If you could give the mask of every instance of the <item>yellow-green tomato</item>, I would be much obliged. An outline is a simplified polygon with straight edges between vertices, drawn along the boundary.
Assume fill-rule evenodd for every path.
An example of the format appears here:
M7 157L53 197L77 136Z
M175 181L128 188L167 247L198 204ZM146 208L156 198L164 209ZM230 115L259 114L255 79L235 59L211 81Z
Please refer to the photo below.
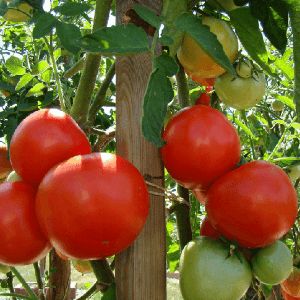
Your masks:
M292 181L296 181L300 176L300 165L295 165L287 168L287 173L291 180Z
M251 263L254 275L263 283L269 285L274 285L278 284L287 278L290 274L292 270L293 264L293 259L292 254L286 244L279 240L265 247L259 249L251 258Z
M180 289L184 300L238 300L245 294L251 283L252 275L251 269L249 264L243 253L239 252L242 262L242 264L234 252L231 256L229 251L229 246L218 240L208 237L200 236L199 238L189 242L185 247L181 255L180 260L179 277Z
M279 112L283 110L284 108L284 103L279 100L276 100L272 102L272 107L274 111Z
M93 270L90 263L89 262L89 261L76 260L72 260L72 262L77 271L83 274L87 274L88 273L93 272Z
M247 109L252 107L259 103L264 95L266 86L264 73L258 72L253 73L252 77L246 78L239 77L235 78L233 74L227 72L220 76L215 79L215 90L218 96L227 106L231 106L237 109Z

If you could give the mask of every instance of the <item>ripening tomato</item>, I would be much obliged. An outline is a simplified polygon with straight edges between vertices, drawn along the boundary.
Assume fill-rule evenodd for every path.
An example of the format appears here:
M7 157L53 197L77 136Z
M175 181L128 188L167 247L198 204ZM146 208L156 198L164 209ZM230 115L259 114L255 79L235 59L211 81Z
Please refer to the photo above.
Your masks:
M195 105L203 105L210 106L211 99L209 95L206 93L202 93L198 99L196 100Z
M218 238L220 236L221 232L219 231L214 227L213 226L209 220L207 216L206 215L201 224L200 231L200 236L207 236L213 238Z
M13 171L11 164L8 158L7 159L8 153L6 145L0 143L0 179L4 178L5 177L11 172Z
M211 107L202 105L195 105L183 109L175 114L170 120L163 135L163 140L167 141L167 144L161 148L163 161L166 168L171 176L179 183L183 186L192 190L196 189L205 191L215 180L235 167L239 162L241 150L241 145L239 137L234 127L226 117L219 111Z
M213 86L207 86L205 89L206 92L211 92L213 90Z
M37 221L35 213L35 203L36 189L27 183L20 181L14 182L5 182L0 185L0 238L1 242L0 253L0 263L5 265L14 266L26 265L36 262L44 257L49 252L52 247L46 237L42 234Z
M280 283L282 289L287 293L292 296L296 298L300 298L300 269L293 267L292 271L289 277Z
M42 231L50 240L55 249L64 255L72 259L85 260L95 260L111 256L122 251L133 243L143 228L149 212L149 193L143 177L134 165L122 157L108 153L95 153L87 155L76 156L53 167L44 177L38 189L36 200L36 212Z
M68 115L57 109L42 109L31 114L21 122L15 131L11 140L10 149L10 157L13 168L22 179L32 185L37 187L44 176L53 166L65 160L77 155L82 155L91 153L91 148L88 140L84 133L74 120Z
M215 81L215 78L203 78L191 73L186 70L185 69L185 73L194 81L198 83L202 86L213 86Z
M281 292L284 299L285 300L299 300L300 298L295 297L287 293L282 287L281 285Z
M298 206L297 195L293 185L287 174L279 167L271 163L264 161L253 161L242 165L226 174L213 183L209 190L205 205L208 217L213 225L228 239L236 239L240 246L248 248L255 248L264 247L273 243L287 233L294 223L296 219Z
M90 265L89 261L76 260L72 260L72 263L76 270L81 273L84 274L90 273L94 271L93 270L91 264Z

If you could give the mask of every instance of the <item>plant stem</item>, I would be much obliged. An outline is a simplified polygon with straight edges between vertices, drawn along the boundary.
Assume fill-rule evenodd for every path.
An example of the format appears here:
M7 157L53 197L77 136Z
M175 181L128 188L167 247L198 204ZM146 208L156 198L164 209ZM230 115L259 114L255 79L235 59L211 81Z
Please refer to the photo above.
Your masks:
M50 35L50 45L47 38L45 37L44 39L47 46L48 47L52 63L53 71L54 71L55 79L57 87L58 94L59 96L60 104L62 111L66 112L67 114L67 110L64 101L62 91L61 84L58 73L57 68L56 62L53 51L52 42L52 32Z
M40 300L44 300L45 298L43 292L43 283L42 280L39 265L38 267L38 262L34 263L33 264L35 272L35 274L38 286L38 290L41 291L42 291L40 294Z
M94 294L97 290L97 283L98 282L94 283L94 285L89 288L86 293L83 294L83 295L76 299L77 300L85 300L89 298L90 298L90 296Z
M99 283L108 285L109 287L114 281L115 283L115 278L113 273L111 269L107 260L105 259L101 259L99 260L95 260L89 261L91 265L96 277L99 282Z
M11 271L6 274L8 279L7 278L8 285L10 292L11 293L13 294L14 293L13 280L13 276ZM12 300L17 300L17 298L16 297L12 297Z
M17 278L25 289L30 297L33 299L31 300L39 300L37 296L35 294L31 289L25 280L19 272L15 267L10 267L10 268L12 272Z
M77 120L79 124L85 123L88 117L88 113L96 80L98 73L101 59L101 55L96 55L89 53L87 53L85 64L79 83L75 96L72 108L70 114L73 118ZM96 0L95 14L93 27L93 31L102 27L106 26L108 20L109 14L113 0Z
M183 66L182 66L176 56L176 60L179 66L179 70L177 74L176 75L177 84L178 92L178 96L180 105L182 108L192 105L190 104L189 93L189 89L186 77Z
M97 114L100 109L103 105L103 101L105 100L105 96L108 88L115 74L115 61L111 66L106 75L99 89L91 106L89 110L88 118L89 124L93 124Z

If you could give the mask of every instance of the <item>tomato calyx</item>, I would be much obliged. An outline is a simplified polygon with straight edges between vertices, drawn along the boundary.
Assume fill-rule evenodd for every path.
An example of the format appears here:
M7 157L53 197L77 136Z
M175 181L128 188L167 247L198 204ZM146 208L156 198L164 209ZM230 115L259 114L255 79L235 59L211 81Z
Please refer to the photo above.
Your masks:
M235 255L236 255L239 260L242 265L243 263L243 261L241 256L241 252L239 250L240 246L239 246L237 241L234 238L232 241L226 238L222 235L219 236L219 237L225 244L229 246L229 250L228 255L226 258L227 259Z

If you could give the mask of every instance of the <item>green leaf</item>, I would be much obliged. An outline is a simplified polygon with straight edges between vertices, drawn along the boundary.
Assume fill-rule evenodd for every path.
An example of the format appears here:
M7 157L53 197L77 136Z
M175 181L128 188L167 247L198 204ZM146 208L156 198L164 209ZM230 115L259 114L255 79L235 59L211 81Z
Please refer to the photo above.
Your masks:
M136 12L141 18L152 26L158 29L160 27L161 23L161 22L158 16L151 10L146 7L142 6L134 6L133 8Z
M260 288L266 299L269 298L270 294L271 294L272 288L274 286L270 285L266 285L262 283L260 283Z
M167 221L166 228L167 232L171 237L171 235L174 230L175 229L173 224L169 221L168 223Z
M232 74L236 75L235 71L229 59L225 53L222 45L217 38L215 34L211 32L209 26L202 24L201 18L191 15L184 14L179 16L176 22L177 28L182 31L183 31L194 40L211 59L227 71L232 73Z
M274 71L270 68L268 60L268 55L263 38L262 34L260 30L258 20L255 19L251 14L249 7L240 7L242 8L235 9L229 12L231 21L235 28L236 33L244 47L247 51L251 58L263 69L270 74L273 75Z
M115 56L124 55L128 55L140 53L144 52L149 51L149 41L147 35L143 29L136 26L134 24L128 23L125 27L121 25L114 26L110 27L105 27L95 30L92 34L88 34L84 36L75 42L76 45L87 51L99 53L106 56L117 55Z
M47 61L44 60L39 62L33 66L31 74L34 75L40 74L41 73L46 70L46 69L50 67L50 66Z
M239 126L252 138L256 140L257 139L253 134L251 131L246 125L236 118L235 117L234 122Z
M163 0L163 8L161 16L164 26L163 32L162 33L161 42L165 45L169 46L169 53L171 57L175 56L182 42L185 33L181 31L176 27L175 22L180 15L187 12L187 0ZM171 40L174 42L170 43L170 41Z
M102 297L101 300L116 300L116 292L115 283L113 283L106 291Z
M291 124L292 127L296 129L299 129L300 131L300 123L295 122Z
M13 76L17 75L21 75L25 74L26 70L25 67L22 66L22 62L19 58L14 56L10 56L7 60L5 64L5 65L10 72L11 72Z
M68 2L54 8L54 11L58 12L63 15L68 16L73 16L80 15L87 11L91 9L91 8L88 4L82 3L70 2Z
M28 73L27 73L23 75L20 79L15 89L17 91L19 90L30 82L34 77L34 76Z
M34 85L28 92L29 93L36 93L42 90L45 86L43 83L38 83Z
M58 36L63 47L70 52L75 55L80 51L80 47L77 46L73 44L73 41L78 39L81 37L81 33L79 28L75 25L73 24L69 24L62 22L57 22L56 24L56 28L57 36Z
M58 49L53 52L55 53L53 53L56 60L62 55L61 48Z
M172 77L174 75L178 73L179 67L177 63L174 58L168 55L164 54L161 55L155 59L153 68L162 68L165 72L168 77Z
M142 130L143 134L148 141L154 143L157 147L161 147L166 144L161 138L161 133L164 120L167 110L167 106L169 102L173 99L174 93L171 82L162 68L155 68L150 77L149 82L147 88L144 99L143 107L142 126Z
M277 123L282 125L287 126L286 122L285 122L282 120L274 120L273 123Z
M7 12L8 10L7 3L4 1L0 1L0 16L4 16Z
M275 65L284 73L287 78L291 81L294 79L294 69L285 62L279 58L277 57L275 61Z
M50 34L53 28L55 27L57 20L54 16L49 13L44 13L37 21L33 30L33 34L32 34L34 39L38 39L46 36Z
M50 71L49 69L45 71L40 75L40 76L45 83L50 83L52 74L53 73L51 69Z
M54 98L55 98L53 94L53 91L48 91L45 96L44 99L44 100L40 105L41 108L45 107L49 105L53 102Z

